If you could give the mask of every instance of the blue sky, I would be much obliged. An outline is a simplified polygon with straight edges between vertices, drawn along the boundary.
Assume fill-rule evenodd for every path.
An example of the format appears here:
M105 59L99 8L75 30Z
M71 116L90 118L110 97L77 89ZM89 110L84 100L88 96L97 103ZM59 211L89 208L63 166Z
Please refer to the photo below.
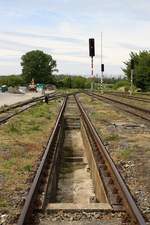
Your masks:
M95 38L96 44L96 56L94 59L94 74L100 74L100 56L101 52L100 45L101 43L100 36L103 31L103 61L105 65L105 74L116 75L116 76L122 74L121 67L123 67L123 61L128 60L130 51L150 50L150 1L146 0L104 0L37 0L0 0L0 13L1 17L0 24L0 75L7 74L21 73L20 59L22 55L31 50L36 49L40 49L47 53L52 55L57 62L59 73L77 74L90 75L90 59L88 55L88 39L92 37Z

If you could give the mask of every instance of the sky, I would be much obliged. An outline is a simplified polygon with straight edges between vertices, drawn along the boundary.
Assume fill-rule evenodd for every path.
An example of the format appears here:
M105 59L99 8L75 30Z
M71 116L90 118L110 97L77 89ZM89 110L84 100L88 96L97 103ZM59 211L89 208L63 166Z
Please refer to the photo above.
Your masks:
M124 67L123 62L129 59L129 53L132 51L137 52L140 50L150 50L150 1L146 0L61 0L0 0L0 13L1 17L0 22L0 75L18 74L21 73L21 56L29 51L39 49L51 55L57 62L57 67L60 74L78 74L88 76L90 75L90 62L88 42L89 38L95 38L95 49L96 55L94 58L94 74L100 74L101 54L101 31L103 35L103 62L105 65L105 75L110 75L117 76L123 74L121 67Z

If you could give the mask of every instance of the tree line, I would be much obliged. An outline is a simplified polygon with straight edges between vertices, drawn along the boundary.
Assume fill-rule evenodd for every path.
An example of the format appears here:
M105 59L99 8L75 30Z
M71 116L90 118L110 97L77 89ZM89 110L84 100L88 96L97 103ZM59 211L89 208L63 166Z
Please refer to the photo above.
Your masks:
M91 79L81 76L57 75L54 73L59 71L57 69L57 62L53 59L51 55L47 54L42 51L38 50L35 50L28 52L24 55L21 58L22 74L20 75L0 76L0 85L5 84L9 86L28 85L33 78L36 83L54 84L59 88L90 88L91 84ZM130 81L131 67L131 59L135 61L134 78L134 83L135 87L139 88L143 91L150 91L150 51L141 51L138 53L131 52L128 60L124 64L124 68L122 68L123 72L124 72L125 78L120 78L122 77L116 78L115 77L109 78L104 78L104 83L116 85L116 87L122 84L129 85ZM99 78L95 78L95 83L100 83Z
M150 91L150 51L139 51L139 53L133 52L130 53L130 57L125 63L124 61L125 68L122 68L123 71L128 80L130 81L131 75L131 60L133 60L135 65L134 69L133 80L134 85L144 91Z
M71 88L76 89L74 88L85 89L89 89L91 86L91 79L89 78L78 75L76 76L71 76L63 74L59 74L61 75L54 75L50 76L47 80L46 84L52 84L56 86L58 88ZM0 76L0 86L2 85L13 86L11 87L20 86L26 86L30 83L24 79L23 75L11 75L9 76ZM115 85L118 81L123 80L121 81L125 80L121 78L117 78L111 77L113 78L105 78L104 81L105 84ZM100 84L100 79L95 78L94 80L95 84Z

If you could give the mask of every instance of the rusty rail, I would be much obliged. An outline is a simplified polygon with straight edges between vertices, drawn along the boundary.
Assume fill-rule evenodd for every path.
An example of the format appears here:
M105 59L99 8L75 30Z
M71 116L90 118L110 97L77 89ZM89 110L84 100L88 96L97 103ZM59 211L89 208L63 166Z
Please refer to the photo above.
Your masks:
M14 109L21 107L22 107L31 103L40 101L44 99L44 96L39 96L41 97L37 97L27 100L18 102L3 108L3 109L0 110L0 113L3 113L8 111ZM52 97L56 96L56 92L53 93L48 95L48 98L54 98Z
M147 120L145 121L150 122L150 117L149 119L150 114L150 110L140 108L136 106L131 105L117 100L104 96L95 94L93 93L87 92L83 92L86 94L102 101L106 100L112 102L112 103L116 103L122 105L122 106L126 106L126 108L123 108L118 106L116 106L120 109L124 111L134 115L141 118L142 119ZM142 115L137 112L139 111L140 113L144 113L146 115ZM135 110L134 112L130 110L129 109L129 108ZM146 116L147 114L148 116L148 117Z
M53 171L57 165L58 161L58 148L60 148L62 142L63 136L62 131L63 133L63 115L67 100L67 96L63 103L61 108L54 128L48 142L47 147L44 154L39 167L36 174L30 190L27 197L22 211L18 221L17 225L29 225L31 222L31 217L35 209L44 209L46 205L47 201L47 194L44 195L44 199L41 206L39 203L39 197L43 190L47 192L49 180L50 183L53 175ZM76 101L78 106L81 113L81 118L82 118L91 138L93 139L93 143L95 144L96 148L103 159L108 170L117 188L119 195L121 198L125 209L131 220L135 224L142 225L146 225L142 214L133 199L131 194L123 180L114 163L112 159L108 153L104 145L97 132L86 113L77 97L75 96ZM46 176L48 179L44 181ZM43 183L45 184L43 188Z
M128 94L116 92L106 92L105 94L116 96L121 97L126 99L130 99L144 102L149 103L150 103L150 99L138 96L133 96Z
M44 182L45 182L45 176L47 175L48 171L53 169L53 165L55 164L56 160L55 152L56 152L58 144L57 140L58 140L62 141L60 137L60 129L62 128L63 118L63 113L66 105L67 99L67 97L65 97L65 98L56 121L55 126L50 137L44 154L39 167L36 174L33 182L27 197L25 203L18 221L17 225L29 225L30 223L30 219L32 215L32 214L37 207L39 203L38 200L39 200L38 197L41 192L43 192L43 188L40 187L42 187ZM42 208L44 207L45 203L46 200L44 199ZM47 188L47 182L46 184L46 190ZM41 208L41 203L40 206Z
M11 107L5 110L0 112L4 112L4 113L6 112L6 115L1 115L0 113L0 124L2 124L6 122L11 118L21 113L34 106L39 102L45 98L43 96L39 97L35 99L30 100L23 102L18 103L15 105L16 104L9 106ZM53 95L51 96L52 95L48 96L49 100L53 100L61 97L65 97L65 95ZM6 111L8 111L21 107L22 107L25 106L27 107L19 109L16 113L16 111L10 113Z
M146 225L145 221L142 214L136 204L131 194L123 180L122 176L121 176L116 167L112 159L106 149L102 141L92 123L90 119L83 108L81 103L75 95L75 97L76 101L81 113L81 115L89 131L91 137L93 138L97 148L100 154L102 155L106 165L109 171L112 175L113 179L115 183L119 189L119 192L124 203L124 206L127 212L130 216L133 223L140 225Z

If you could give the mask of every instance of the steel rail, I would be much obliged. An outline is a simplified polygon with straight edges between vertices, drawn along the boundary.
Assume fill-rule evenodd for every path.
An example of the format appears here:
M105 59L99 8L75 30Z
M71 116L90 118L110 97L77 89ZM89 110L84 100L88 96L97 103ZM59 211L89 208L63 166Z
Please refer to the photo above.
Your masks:
M132 221L136 222L139 225L146 225L145 221L142 214L136 204L131 194L123 180L122 176L121 176L116 167L113 161L103 143L96 130L87 114L83 108L82 104L81 103L75 95L75 97L76 101L81 113L82 117L86 124L90 132L92 138L94 138L98 148L99 152L102 153L103 156L107 166L113 175L114 178L120 188L121 195L123 196L124 204L124 206L132 219Z
M19 107L21 107L25 105L30 104L30 103L39 101L44 99L44 96L39 96L41 97L38 97L24 101L22 102L23 101L15 103L6 107L6 109L4 106L4 108L0 110L0 113L3 113L13 109L15 109ZM49 98L53 97L57 94L55 93L51 93L53 94L49 94L48 97Z
M104 93L106 94L120 97L127 99L130 99L144 102L149 103L150 103L150 99L142 97L135 96L125 95L127 94L115 93L111 92L109 93Z
M150 110L146 109L143 109L136 106L131 105L127 103L119 101L120 100L112 99L111 97L107 97L102 95L100 95L93 93L89 93L92 94L94 96L101 97L99 98L104 98L108 100L113 101L116 103L118 103L124 105L128 107L130 107L134 109L138 110L142 112L150 114Z
M110 101L113 103L113 102L119 104L123 106L127 106L128 108L126 108L122 108L118 106L117 107L122 110L129 113L141 118L142 119L146 120L146 121L150 122L150 118L147 117L143 115L140 115L139 113L131 111L128 109L129 108L137 111L137 110L142 113L147 114L149 117L150 115L150 110L140 108L126 103L116 100L103 96L87 92L84 92L84 93L97 99L103 101L105 100Z
M34 106L38 104L39 102L40 101L44 99L44 97L42 97L42 98L34 100L30 100L30 102L24 104L22 103L23 104L16 106L18 107L14 107L17 108L22 107L26 105L26 108L21 109L17 112L13 112L15 113L12 112L10 115L9 113L5 115L1 115L0 113L0 125L6 122L11 118L25 111ZM48 98L50 99L48 100L53 100L57 99L61 97L65 97L65 95L56 95ZM10 111L12 109L11 107Z
M138 96L144 98L144 99L149 99L150 100L149 98L147 98L147 97L150 97L150 93L146 93L146 92L137 92L132 95L134 97L135 96L135 97L138 97ZM107 91L104 93L109 94L109 93L111 94L111 93L114 93L114 94L126 95L129 96L129 93L128 92L126 93L126 92L121 92L121 91ZM145 98L145 96L148 96ZM141 96L141 95L143 95Z
M44 154L42 158L41 162L34 179L29 192L27 196L26 200L20 215L17 225L29 225L30 223L30 218L33 212L35 207L34 206L40 187L42 179L44 173L46 168L50 162L49 163L51 150L53 143L53 141L56 137L59 132L60 126L61 128L61 124L63 117L63 113L66 105L67 99L67 97L65 97L64 101L61 108L56 121L55 126L50 137Z

